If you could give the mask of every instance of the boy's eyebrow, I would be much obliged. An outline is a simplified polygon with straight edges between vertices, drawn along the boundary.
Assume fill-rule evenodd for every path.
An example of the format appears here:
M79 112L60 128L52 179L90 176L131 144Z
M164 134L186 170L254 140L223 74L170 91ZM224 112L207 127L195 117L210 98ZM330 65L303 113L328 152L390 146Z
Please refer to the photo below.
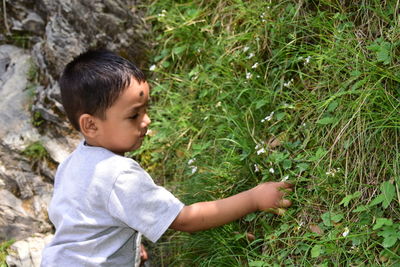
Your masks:
M145 106L148 106L150 101L150 98L148 98L145 103L135 106L132 107L128 110L131 112L136 112L141 108Z

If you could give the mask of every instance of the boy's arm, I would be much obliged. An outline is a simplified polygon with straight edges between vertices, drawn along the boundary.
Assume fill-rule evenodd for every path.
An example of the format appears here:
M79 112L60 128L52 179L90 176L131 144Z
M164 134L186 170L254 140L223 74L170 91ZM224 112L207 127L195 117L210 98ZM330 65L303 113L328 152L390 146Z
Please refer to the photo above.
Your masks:
M213 228L231 222L244 216L249 213L260 210L265 210L270 208L287 207L291 205L290 200L283 199L284 193L279 189L289 188L293 185L283 182L277 183L265 183L251 189L230 197L214 201L196 203L189 206L185 206L171 225L170 228L176 230L187 232L193 232Z

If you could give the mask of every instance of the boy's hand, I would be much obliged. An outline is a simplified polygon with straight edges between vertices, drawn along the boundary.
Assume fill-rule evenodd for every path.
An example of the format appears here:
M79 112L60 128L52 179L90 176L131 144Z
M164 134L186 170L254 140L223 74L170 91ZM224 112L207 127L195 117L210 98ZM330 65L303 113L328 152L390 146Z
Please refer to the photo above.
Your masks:
M284 198L287 191L292 191L293 185L289 183L285 182L268 182L259 185L250 190L255 207L260 211L271 211L278 214L282 214L284 212L277 208L286 208L292 205L290 200Z

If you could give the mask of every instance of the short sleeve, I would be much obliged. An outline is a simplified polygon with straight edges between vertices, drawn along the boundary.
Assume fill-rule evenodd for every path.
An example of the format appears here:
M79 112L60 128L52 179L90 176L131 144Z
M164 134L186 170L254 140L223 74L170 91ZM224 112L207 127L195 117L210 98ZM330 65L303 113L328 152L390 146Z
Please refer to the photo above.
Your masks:
M132 164L129 169L120 174L116 179L110 194L108 205L108 210L113 217L121 221L128 226L138 231L153 242L156 242L168 228L178 215L183 208L184 204L175 197L174 195L164 188L155 184L151 177L138 165Z

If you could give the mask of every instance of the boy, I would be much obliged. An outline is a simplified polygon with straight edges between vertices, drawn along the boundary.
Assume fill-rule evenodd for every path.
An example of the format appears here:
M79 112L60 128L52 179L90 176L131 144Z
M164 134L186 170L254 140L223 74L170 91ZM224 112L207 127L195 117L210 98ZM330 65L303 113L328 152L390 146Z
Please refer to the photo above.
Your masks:
M41 266L138 266L140 259L138 249L140 242L140 232L153 242L157 241L168 228L190 232L208 229L228 223L254 211L290 206L291 202L283 198L284 194L279 188L291 188L289 183L266 183L228 198L215 201L197 203L186 206L165 189L154 184L153 180L134 160L123 157L124 153L139 148L151 122L147 112L147 106L149 99L149 86L143 73L130 62L109 51L97 50L81 54L66 66L60 80L62 102L67 115L74 128L81 132L84 138L77 148L58 168L55 179L53 198L49 207L49 217L56 229L54 240L44 249Z

